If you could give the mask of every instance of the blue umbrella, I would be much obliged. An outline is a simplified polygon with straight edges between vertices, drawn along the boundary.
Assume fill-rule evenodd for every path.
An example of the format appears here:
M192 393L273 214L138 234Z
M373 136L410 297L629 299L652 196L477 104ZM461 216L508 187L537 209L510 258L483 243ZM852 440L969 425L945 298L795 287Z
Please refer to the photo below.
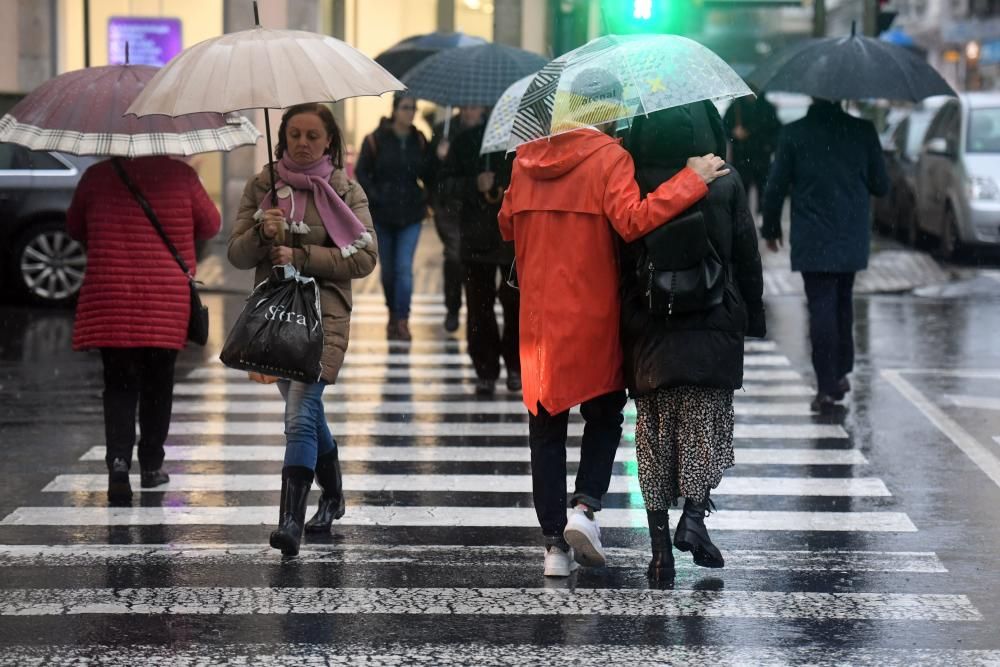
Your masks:
M523 77L536 72L548 62L544 57L518 48L492 43L482 45L442 51L426 59L407 73L401 80L413 97L428 100L442 105L457 106L493 106L512 83Z
M403 40L376 56L375 61L395 76L400 77L423 60L443 50L481 45L488 43L484 39L459 32L434 32L426 34L416 35Z

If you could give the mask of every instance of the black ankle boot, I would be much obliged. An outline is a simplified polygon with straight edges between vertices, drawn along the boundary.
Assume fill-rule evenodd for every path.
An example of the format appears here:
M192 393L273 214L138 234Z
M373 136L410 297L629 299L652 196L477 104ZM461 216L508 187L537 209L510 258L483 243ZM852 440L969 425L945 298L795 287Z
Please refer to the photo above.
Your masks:
M667 510L658 510L654 511L647 511L647 516L652 552L652 557L647 572L647 576L650 581L656 583L665 583L672 582L675 576L675 565L669 533L668 514Z
M674 539L674 544L679 550L692 553L694 563L699 566L710 568L722 568L724 564L723 556L717 547L712 543L703 519L709 512L709 506L714 507L706 492L705 501L696 503L689 498L686 498L682 516L678 523Z
M322 490L317 511L314 515L305 525L306 532L324 533L330 531L333 521L341 518L345 512L345 502L342 485L342 478L337 449L318 458L315 473L315 479Z
M116 505L129 503L132 499L132 492L129 474L130 467L129 462L122 458L115 458L109 468L107 497L110 504Z
M314 474L312 470L299 466L286 466L282 470L281 502L279 512L279 527L270 534L270 546L281 551L284 556L294 556L298 554L303 533L307 500Z

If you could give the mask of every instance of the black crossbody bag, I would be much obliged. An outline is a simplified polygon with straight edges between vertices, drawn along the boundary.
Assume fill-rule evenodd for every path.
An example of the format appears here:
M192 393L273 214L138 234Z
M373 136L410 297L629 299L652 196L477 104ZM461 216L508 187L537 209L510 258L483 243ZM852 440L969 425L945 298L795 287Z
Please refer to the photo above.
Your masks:
M168 237L149 203L132 182L117 158L113 158L112 163L115 170L123 182L137 201L149 220L188 279L190 291L190 313L187 332L187 340L202 346L207 343L209 328L209 315L208 310L201 302L196 283L188 267L173 244Z

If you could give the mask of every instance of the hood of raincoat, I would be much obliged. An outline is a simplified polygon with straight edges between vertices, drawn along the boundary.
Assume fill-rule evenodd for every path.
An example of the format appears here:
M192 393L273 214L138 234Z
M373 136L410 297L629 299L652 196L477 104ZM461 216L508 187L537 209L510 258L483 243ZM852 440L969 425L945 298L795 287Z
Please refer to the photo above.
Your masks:
M523 170L533 178L543 180L559 178L575 168L592 154L620 142L594 128L583 128L524 144L517 148L517 161Z

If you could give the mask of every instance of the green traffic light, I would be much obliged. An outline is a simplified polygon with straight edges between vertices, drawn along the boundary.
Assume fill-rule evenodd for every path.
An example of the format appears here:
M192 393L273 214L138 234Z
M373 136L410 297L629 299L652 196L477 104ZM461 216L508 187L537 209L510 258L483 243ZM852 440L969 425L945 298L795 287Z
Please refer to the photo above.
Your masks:
M601 0L600 6L606 33L619 34L683 33L691 31L690 23L700 2L689 0Z

